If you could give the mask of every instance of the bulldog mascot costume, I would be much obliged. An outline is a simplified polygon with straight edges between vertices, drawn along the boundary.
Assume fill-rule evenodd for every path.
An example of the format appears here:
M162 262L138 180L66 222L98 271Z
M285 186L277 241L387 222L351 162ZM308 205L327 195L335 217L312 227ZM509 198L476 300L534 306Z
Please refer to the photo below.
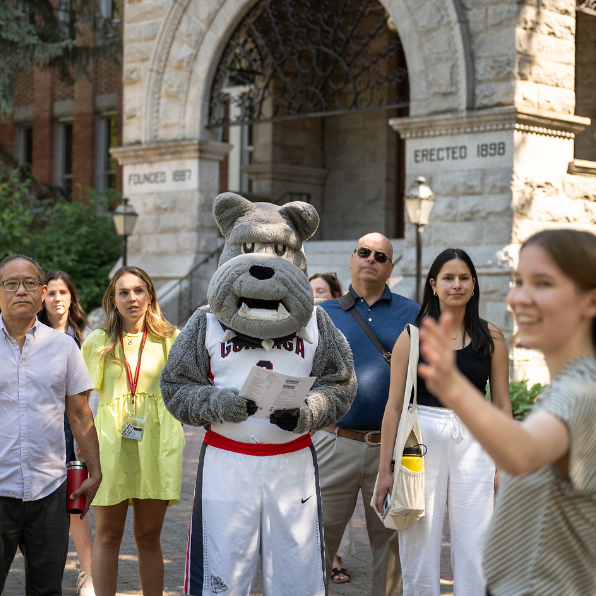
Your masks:
M323 596L325 592L325 563L317 464L310 433L336 422L349 410L357 389L351 352L346 340L322 309L314 306L302 244L316 232L320 218L312 205L295 201L279 207L268 203L253 203L233 193L223 193L214 200L214 218L226 241L218 267L208 287L208 305L196 311L174 343L161 378L162 397L169 411L184 424L208 427L200 455L186 561L185 594L200 596L249 596L260 559L265 596ZM317 377L300 408L276 410L267 418L256 418L257 405L238 394L254 365L295 377Z

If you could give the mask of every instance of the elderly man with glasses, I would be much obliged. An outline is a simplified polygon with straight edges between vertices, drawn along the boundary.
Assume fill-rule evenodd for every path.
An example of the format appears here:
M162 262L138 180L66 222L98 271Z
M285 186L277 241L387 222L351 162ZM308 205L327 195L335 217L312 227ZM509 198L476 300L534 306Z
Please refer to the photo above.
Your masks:
M86 514L101 481L98 442L92 414L87 401L87 393L93 386L81 353L73 339L40 323L36 317L47 291L44 271L36 261L24 255L11 255L0 262L0 594L3 590L9 570L18 547L25 557L26 592L28 596L53 596L62 594L61 584L68 551L68 527L67 500L85 494L86 505L82 517ZM67 496L66 485L64 418L65 406L69 417L73 433L89 470L89 477L78 490Z
M390 291L386 283L394 269L392 244L380 233L370 233L361 238L350 259L351 283L348 293L338 300L328 300L321 305L328 313L336 326L344 333L352 349L358 385L358 392L350 410L335 426L326 428L315 435L315 444L319 466L322 497L327 574L330 578L332 564L345 528L353 513L359 492L362 491L367 529L373 557L371 596L398 596L401 582L397 532L386 529L370 505L379 464L381 424L389 390L390 372L390 355L396 340L407 324L413 322L420 307L413 301ZM374 343L370 333L377 339Z

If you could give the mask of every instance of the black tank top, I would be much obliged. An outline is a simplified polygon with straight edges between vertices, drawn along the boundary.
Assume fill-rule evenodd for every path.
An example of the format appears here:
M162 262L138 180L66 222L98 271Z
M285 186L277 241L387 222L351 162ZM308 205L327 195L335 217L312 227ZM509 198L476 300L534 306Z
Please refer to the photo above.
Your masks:
M456 363L461 373L484 395L486 394L486 386L489 378L491 363L491 357L489 356L482 358L472 356L471 343L466 347L456 351ZM440 400L428 391L424 380L418 375L417 380L418 404L421 405L435 407L444 407ZM418 361L424 363L423 357L420 357Z

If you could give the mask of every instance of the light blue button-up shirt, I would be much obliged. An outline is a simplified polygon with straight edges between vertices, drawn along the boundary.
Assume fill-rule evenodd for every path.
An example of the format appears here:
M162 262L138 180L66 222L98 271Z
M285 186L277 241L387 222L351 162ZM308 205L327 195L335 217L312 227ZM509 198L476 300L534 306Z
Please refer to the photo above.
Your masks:
M64 422L65 397L85 392L93 386L83 358L74 340L66 334L53 330L38 321L27 331L22 353L16 340L10 336L0 314L0 496L16 498L26 501L38 500L54 492L66 480Z

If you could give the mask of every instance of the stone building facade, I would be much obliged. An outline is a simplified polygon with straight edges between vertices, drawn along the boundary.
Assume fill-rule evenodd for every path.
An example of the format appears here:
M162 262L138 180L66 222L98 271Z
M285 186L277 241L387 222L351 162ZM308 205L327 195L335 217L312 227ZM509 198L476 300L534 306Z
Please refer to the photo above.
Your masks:
M442 248L455 245L468 250L479 270L483 315L510 334L514 324L505 307L505 297L521 241L540 228L568 226L594 230L596 219L596 37L596 5L574 0L435 0L332 0L321 3L267 0L127 0L124 25L123 112L122 146L112 152L123 167L123 189L141 216L129 245L131 260L146 268L159 282L164 300L174 320L203 298L221 243L211 215L211 201L221 190L241 191L252 197L279 200L307 197L321 213L321 229L307 247L311 271L328 269L363 234L374 229L394 238L395 249L404 256L395 269L399 293L414 295L415 231L404 219L402 195L418 175L425 176L438 200L424 235L423 272ZM283 10L286 24L300 17L311 21L307 32L339 29L341 10L359 17L359 5L368 7L367 18L383 17L387 27L368 24L369 63L398 38L402 53L389 56L377 76L408 101L381 101L377 109L326 110L320 113L312 106L300 116L300 108L290 117L247 120L239 126L213 126L215 93L223 59L235 50L241 31L255 32L256 20ZM285 54L284 41L279 35L280 53L274 47L262 63L280 71L278 88L304 71L304 53L290 66L281 66L276 56ZM537 360L526 351L515 350L511 359L514 377L546 380ZM222 94L247 93L234 76L247 65L237 67ZM244 104L220 106L228 125ZM342 265L342 279L347 280L347 251ZM295 46L316 44L308 35ZM391 75L407 71L407 79Z

